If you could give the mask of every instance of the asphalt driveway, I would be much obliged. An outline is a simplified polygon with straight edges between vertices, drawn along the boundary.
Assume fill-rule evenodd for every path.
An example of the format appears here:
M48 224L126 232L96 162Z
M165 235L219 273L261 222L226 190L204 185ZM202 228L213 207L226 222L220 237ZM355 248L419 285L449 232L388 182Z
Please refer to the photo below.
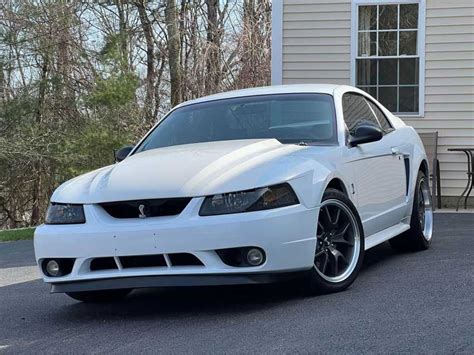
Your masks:
M309 353L391 353L395 352L426 353L474 353L474 214L436 214L434 240L431 250L419 253L400 254L391 250L387 243L370 250L366 255L365 266L357 281L349 290L338 294L308 298L293 283L256 287L231 287L189 288L135 291L126 301L100 305L81 304L61 294L49 295L47 286L41 282L35 269L31 242L0 243L0 353L87 353L92 352L145 353Z

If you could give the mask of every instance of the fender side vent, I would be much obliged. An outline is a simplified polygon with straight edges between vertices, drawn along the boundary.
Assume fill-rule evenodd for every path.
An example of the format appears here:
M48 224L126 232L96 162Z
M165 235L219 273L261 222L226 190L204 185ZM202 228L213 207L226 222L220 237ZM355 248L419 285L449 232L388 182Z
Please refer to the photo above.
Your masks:
M406 196L408 196L409 190L410 183L409 185L410 179L410 161L409 157L405 157L404 160L405 165L406 179Z

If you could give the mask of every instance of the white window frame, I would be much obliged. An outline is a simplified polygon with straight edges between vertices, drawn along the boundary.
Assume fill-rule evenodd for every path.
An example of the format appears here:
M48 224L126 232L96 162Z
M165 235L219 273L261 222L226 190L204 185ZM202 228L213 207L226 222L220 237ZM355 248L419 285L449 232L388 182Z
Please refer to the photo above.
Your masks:
M418 33L417 50L419 61L419 109L418 113L408 114L398 114L399 117L407 117L411 118L416 117L424 117L425 82L425 27L426 5L426 0L352 0L351 9L351 69L350 78L352 86L356 86L356 60L358 52L358 12L359 6L370 5L386 5L409 4L419 4L418 23ZM396 58L403 58L406 56L384 56L383 59ZM373 59L381 59L378 56ZM410 58L410 56L405 57ZM368 59L372 57L367 57Z

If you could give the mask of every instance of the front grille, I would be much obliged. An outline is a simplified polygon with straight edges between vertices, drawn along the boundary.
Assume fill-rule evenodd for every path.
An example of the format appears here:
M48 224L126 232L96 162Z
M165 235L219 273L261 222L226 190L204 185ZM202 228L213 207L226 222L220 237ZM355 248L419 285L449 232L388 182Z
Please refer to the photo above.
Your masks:
M169 198L167 199L154 199L144 200L122 201L102 203L100 205L108 214L115 218L141 218L150 217L171 216L180 214L188 204L192 198Z
M174 253L172 254L139 255L129 256L119 256L120 265L122 269L141 268L167 267L184 266L205 266L195 255L188 253ZM91 260L90 265L90 271L113 270L118 270L119 268L113 257L99 257Z

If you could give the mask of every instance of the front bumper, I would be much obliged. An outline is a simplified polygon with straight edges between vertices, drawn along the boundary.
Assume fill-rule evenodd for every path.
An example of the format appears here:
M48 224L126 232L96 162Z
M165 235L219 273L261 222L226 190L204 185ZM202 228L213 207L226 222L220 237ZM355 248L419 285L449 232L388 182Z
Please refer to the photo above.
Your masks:
M70 274L60 277L48 277L43 273L44 281L53 285L52 292L67 292L79 285L101 289L99 284L120 286L125 279L128 288L176 285L176 279L181 285L209 284L213 285L243 283L242 274L252 283L266 278L258 275L273 273L277 274L305 270L312 267L316 242L316 230L319 208L308 209L303 204L271 210L228 215L204 217L197 216L202 199L194 198L179 216L121 220L113 218L97 205L84 205L87 223L82 225L42 225L36 229L34 242L37 262L41 265L43 259L56 258L75 258L74 264ZM95 258L166 254L187 253L192 254L200 260L203 265L118 268L117 270L91 270L91 260ZM245 247L259 247L265 251L266 259L262 265L253 267L234 267L225 264L215 251L219 249ZM202 276L195 279L191 276ZM227 280L222 276L230 276Z

